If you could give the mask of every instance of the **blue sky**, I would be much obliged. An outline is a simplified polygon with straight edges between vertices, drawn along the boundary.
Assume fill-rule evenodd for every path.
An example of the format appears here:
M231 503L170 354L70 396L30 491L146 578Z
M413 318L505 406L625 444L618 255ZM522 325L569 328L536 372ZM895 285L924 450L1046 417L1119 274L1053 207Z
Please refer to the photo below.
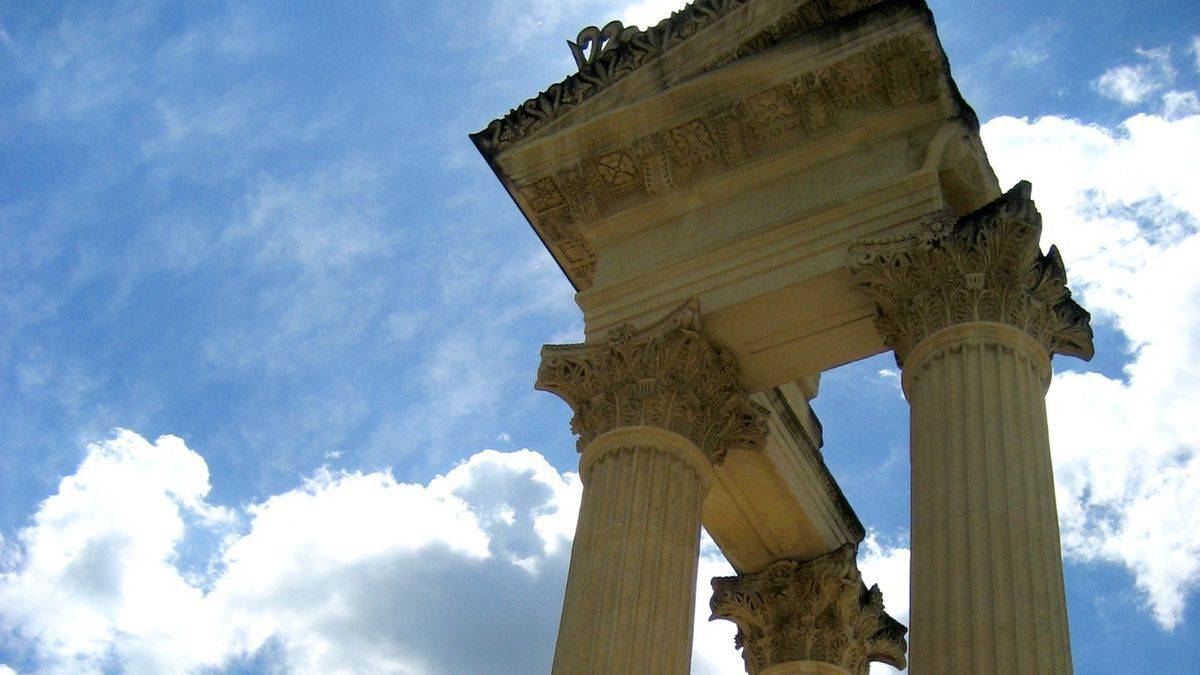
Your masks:
M645 26L678 6L665 0L513 0L452 2L383 3L157 2L0 3L0 438L0 661L18 672L481 672L538 672L550 659L579 487L566 406L531 388L541 343L577 340L583 326L569 286L465 136L574 68L563 40L614 17ZM1192 271L1200 251L1200 8L1193 2L1041 3L943 0L931 3L960 88L984 121L983 137L1003 185L1028 177L1046 221L1045 244L1058 243L1097 333L1097 357L1090 365L1059 359L1049 399L1076 666L1080 673L1184 672L1193 668L1200 637L1200 285ZM907 615L907 414L889 355L826 373L815 406L825 426L827 460L871 534L861 560L895 614ZM695 672L738 672L728 625L698 625ZM724 572L723 562L707 547L701 577Z

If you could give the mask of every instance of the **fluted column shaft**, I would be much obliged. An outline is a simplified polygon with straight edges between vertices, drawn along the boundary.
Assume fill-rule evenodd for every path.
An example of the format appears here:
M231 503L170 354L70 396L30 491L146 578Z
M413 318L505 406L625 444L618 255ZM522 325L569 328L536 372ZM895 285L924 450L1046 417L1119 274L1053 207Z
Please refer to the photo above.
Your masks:
M686 673L690 670L702 504L708 488L710 470L702 453L681 435L649 427L636 427L612 431L596 439L584 451L581 463L584 493L571 559L569 576L553 669L553 673Z
M856 285L876 303L876 326L903 369L903 386L911 408L911 669L917 675L951 673L1071 673L1072 665L1045 402L1051 375L1050 359L1053 354L1091 359L1094 349L1089 314L1072 298L1062 258L1055 246L1041 252L1042 223L1028 182L1021 182L992 203L959 218L945 211L929 215L908 238L855 245L851 251L851 269Z
M918 343L904 362L904 389L911 406L911 454L912 536L910 661L912 673L1071 673L1071 661L1053 477L1047 429L1045 393L1050 377L1050 359L1044 347L1022 330L1001 323L973 322L944 328Z
M733 357L709 343L702 331L698 306L690 302L658 322L640 330L628 327L611 330L606 339L584 344L544 346L536 387L562 397L573 409L572 430L579 436L580 472L584 485L553 669L554 673L685 675L689 671L702 505L710 482L711 467L732 450L759 451L767 435L766 412L742 389Z

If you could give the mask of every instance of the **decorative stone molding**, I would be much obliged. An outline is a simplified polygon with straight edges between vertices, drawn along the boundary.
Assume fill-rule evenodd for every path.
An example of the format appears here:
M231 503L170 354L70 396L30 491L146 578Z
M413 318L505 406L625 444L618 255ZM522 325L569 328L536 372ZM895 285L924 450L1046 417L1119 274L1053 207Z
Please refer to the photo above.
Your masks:
M1055 246L1046 255L1040 251L1041 218L1031 198L1031 185L1024 180L996 201L958 220L946 212L926 217L914 235L894 241L856 244L851 250L851 270L856 285L877 304L876 324L886 344L894 350L900 366L921 340L946 327L971 322L997 322L1017 327L1038 341L1050 355L1065 354L1088 360L1094 354L1089 314L1072 299L1062 259Z
M760 573L713 578L712 617L733 621L738 627L735 645L742 650L747 672L756 675L767 668L794 661L817 661L835 665L855 675L867 675L870 661L878 661L903 669L906 663L905 628L885 613L878 585L866 588L856 564L856 546L849 543L840 549L810 561L781 560Z
M582 224L630 206L637 199L652 199L701 179L716 167L733 167L811 139L820 138L837 128L841 118L848 110L874 106L890 107L923 102L933 97L942 72L940 50L926 35L906 34L891 38L839 61L772 86L736 102L717 105L689 121L652 132L625 145L604 150L572 165L516 186L516 192L528 208L531 219L578 289L590 288L595 276L595 253L578 232Z
M570 427L579 437L578 448L581 452L601 434L621 427L650 426L676 432L694 443L712 463L719 464L730 449L761 450L768 432L765 409L753 402L739 384L737 367L727 353L712 346L701 332L699 313L694 304L685 305L657 324L638 332L627 326L609 332L608 341L598 344L550 345L544 347L535 388L561 396L575 412Z
M745 5L752 0L696 0L652 27L644 30L624 26L614 20L602 28L591 26L582 30L575 42L568 42L580 70L491 123L472 137L481 152L489 157L522 140L551 121L565 114L604 89L634 72ZM797 9L729 54L708 65L709 69L756 52L792 36L827 24L880 1L876 0L801 0Z

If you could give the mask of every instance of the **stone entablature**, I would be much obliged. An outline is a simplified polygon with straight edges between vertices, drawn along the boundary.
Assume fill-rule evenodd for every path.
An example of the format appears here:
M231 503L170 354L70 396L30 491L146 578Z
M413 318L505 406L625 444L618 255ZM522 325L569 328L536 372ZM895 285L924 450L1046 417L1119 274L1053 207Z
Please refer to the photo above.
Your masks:
M901 366L913 348L925 338L944 328L970 322L993 322L1011 325L1029 334L1050 353L1090 359L1093 354L1090 315L1072 299L1061 255L1053 245L1045 255L1040 251L1041 218L1031 198L1031 184L1023 181L995 202L959 219L945 213L930 215L913 235L896 241L857 244L851 250L851 267L855 282L877 305L876 325Z
M579 226L698 182L717 169L734 168L755 159L822 138L842 127L847 111L915 105L935 99L945 64L931 34L917 32L896 36L760 90L734 102L719 102L688 121L665 127L520 184L515 188L546 244L558 252L577 289L589 289L595 276L595 252L579 231Z
M730 620L739 627L735 645L741 649L748 674L755 675L771 667L791 662L815 661L834 665L854 675L866 675L871 661L879 661L901 669L905 667L905 628L884 612L881 593L876 585L867 590L856 564L856 545L848 544L835 551L810 561L780 560L761 572L712 579L714 593L710 604L714 618Z
M544 347L535 388L557 394L573 408L572 431L579 436L578 448L581 452L600 435L619 428L650 426L674 432L694 443L713 464L720 464L731 449L761 450L767 438L766 410L752 401L738 382L737 367L727 354L711 345L702 332L697 307L688 304L654 325L637 332L630 328L612 331L604 342L596 344L552 345Z

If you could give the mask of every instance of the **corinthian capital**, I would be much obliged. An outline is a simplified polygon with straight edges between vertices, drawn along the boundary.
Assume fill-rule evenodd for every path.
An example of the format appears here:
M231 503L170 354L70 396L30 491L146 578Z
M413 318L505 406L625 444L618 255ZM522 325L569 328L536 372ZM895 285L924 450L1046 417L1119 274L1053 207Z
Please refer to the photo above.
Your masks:
M729 355L713 346L701 332L699 313L694 306L686 305L655 325L640 331L624 328L614 330L606 342L544 346L535 388L559 395L573 409L572 429L579 437L580 452L599 435L614 429L633 426L651 426L673 431L692 441L714 463L720 463L731 448L762 449L767 434L766 411L752 401L739 384L737 367Z
M778 561L760 573L712 579L714 594L710 604L714 618L730 620L739 627L735 645L740 648L749 674L754 675L770 667L794 661L816 661L840 667L854 675L866 675L871 661L879 661L903 670L906 662L905 628L884 612L881 594L877 586L866 589L855 561L856 547L851 543L833 552L807 562L788 560Z
M1089 314L1072 299L1061 256L1053 245L1045 255L1040 250L1041 218L1031 198L1031 185L1023 180L1001 198L958 220L945 213L926 218L916 234L896 241L861 243L851 248L851 269L856 285L874 300L877 308L876 325L901 365L914 346L935 331L957 324L982 321L1008 324L1021 329L1038 341L1051 355L1056 353L1090 359L1093 353Z

